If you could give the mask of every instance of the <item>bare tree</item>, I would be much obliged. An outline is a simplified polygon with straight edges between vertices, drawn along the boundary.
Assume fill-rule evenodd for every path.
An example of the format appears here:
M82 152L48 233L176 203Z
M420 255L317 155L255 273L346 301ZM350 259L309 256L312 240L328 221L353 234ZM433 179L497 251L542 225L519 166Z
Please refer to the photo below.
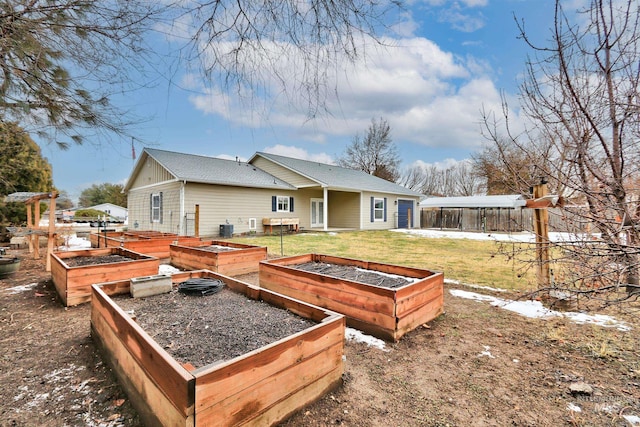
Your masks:
M342 158L338 159L338 165L353 169L361 170L367 173L390 181L395 182L399 179L399 173L398 168L400 161L396 148L391 138L391 128L387 121L381 118L378 122L374 118L364 136L357 134L350 145L346 148L345 153Z
M469 161L461 161L451 168L450 174L453 188L450 194L460 196L473 196L487 193L486 192L486 186L484 180L475 171L471 162Z
M430 196L471 196L485 193L485 185L482 176L477 175L469 160L463 160L447 168L441 168L433 164L426 165L422 164L415 165L406 169L398 181L398 184Z
M564 246L561 253L567 256L554 266L554 286L579 294L600 298L607 304L638 297L638 264L640 221L638 200L640 195L636 177L640 171L640 85L640 8L636 1L593 0L586 9L578 11L578 21L563 10L561 2L556 1L552 41L549 46L537 47L528 37L523 23L519 24L522 38L538 55L528 62L526 77L521 87L522 109L534 125L526 136L532 144L545 140L549 161L535 164L539 173L553 177L563 186L562 190L584 202L586 208L577 211L581 221L602 235L600 240L587 239ZM511 135L507 130L508 147L527 152L521 138ZM497 132L491 135L499 151L504 146ZM618 292L624 286L628 293Z

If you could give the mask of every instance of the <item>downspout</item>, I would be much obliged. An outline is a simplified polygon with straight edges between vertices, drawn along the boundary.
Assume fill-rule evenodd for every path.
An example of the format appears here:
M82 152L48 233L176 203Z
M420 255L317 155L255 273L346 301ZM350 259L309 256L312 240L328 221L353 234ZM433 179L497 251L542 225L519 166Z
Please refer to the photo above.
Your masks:
M326 231L328 230L328 219L329 221L328 214L328 188L324 186L323 191L323 218L324 216L323 230Z
M182 231L182 235L186 235L187 233L185 221L185 190L186 180L183 180L181 184L180 191L180 206L179 225L178 229Z

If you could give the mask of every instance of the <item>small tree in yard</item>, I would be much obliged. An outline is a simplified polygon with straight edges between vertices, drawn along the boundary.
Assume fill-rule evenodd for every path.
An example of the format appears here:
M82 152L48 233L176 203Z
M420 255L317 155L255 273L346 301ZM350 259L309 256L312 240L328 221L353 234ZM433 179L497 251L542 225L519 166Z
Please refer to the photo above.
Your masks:
M585 207L573 212L575 220L581 222L584 230L598 233L597 238L592 237L562 244L560 250L551 252L563 256L555 260L552 287L598 299L606 305L626 301L636 301L640 291L638 280L640 244L640 188L637 183L640 169L640 7L636 1L593 0L586 9L579 11L575 21L563 8L559 0L556 4L551 46L537 47L528 36L523 23L519 24L522 38L539 56L528 61L526 76L521 88L522 109L533 125L524 134L515 135L508 130L509 116L505 113L506 132L498 132L496 122L490 114L484 114L484 127L486 134L495 144L497 153L506 146L528 156L536 172L520 167L511 169L524 184L533 177L546 177L554 184L559 194L573 198Z
M361 170L369 174L394 182L400 177L398 170L400 160L395 146L391 138L391 128L387 121L381 118L378 122L374 118L364 136L357 134L350 145L346 148L345 153L342 158L338 159L338 165L352 169Z

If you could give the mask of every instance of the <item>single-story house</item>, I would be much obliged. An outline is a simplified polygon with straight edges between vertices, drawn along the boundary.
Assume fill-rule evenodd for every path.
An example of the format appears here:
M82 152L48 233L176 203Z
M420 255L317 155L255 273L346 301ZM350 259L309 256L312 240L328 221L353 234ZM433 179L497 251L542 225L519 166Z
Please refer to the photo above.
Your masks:
M145 148L139 157L124 188L128 196L129 228L176 233L182 235L193 235L197 216L199 235L216 235L232 227L234 235L263 231L264 219L296 222L302 230L321 230L338 229L371 230L414 227L419 221L419 203L421 194L396 184L363 172L332 165L260 152L256 153L246 162L155 149Z
M103 203L90 207L86 209L93 209L98 210L104 212L114 218L121 221L126 221L128 214L128 209L111 203Z

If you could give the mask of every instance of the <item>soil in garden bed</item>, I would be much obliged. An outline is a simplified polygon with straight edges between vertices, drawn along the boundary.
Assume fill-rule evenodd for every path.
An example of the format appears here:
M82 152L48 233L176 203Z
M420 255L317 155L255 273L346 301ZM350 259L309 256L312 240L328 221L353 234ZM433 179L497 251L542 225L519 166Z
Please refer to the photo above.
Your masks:
M63 260L66 265L70 267L84 266L102 264L122 262L129 261L133 261L134 259L122 255L112 254L113 255L95 256L81 256L66 258Z
M297 269L324 275L348 280L361 283L392 289L401 287L412 283L413 281L400 276L383 273L372 270L368 270L353 266L333 264L317 262L309 262L298 264L291 266Z
M132 311L139 325L176 360L181 363L189 363L197 368L216 362L221 362L244 354L311 327L316 323L264 302L251 299L228 289L224 288L217 293L204 296L186 295L175 290L169 293L145 298L131 298L127 296L114 297L114 301L127 312Z

